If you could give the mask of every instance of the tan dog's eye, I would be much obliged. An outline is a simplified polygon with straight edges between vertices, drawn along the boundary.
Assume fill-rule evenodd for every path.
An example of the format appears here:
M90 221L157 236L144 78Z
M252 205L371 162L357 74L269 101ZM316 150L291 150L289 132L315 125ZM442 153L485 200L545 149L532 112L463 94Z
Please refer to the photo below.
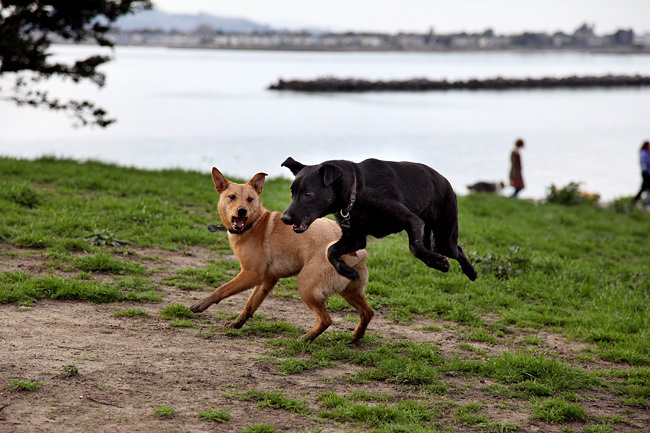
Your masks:
M253 202L253 198L252 197L248 197L247 201L250 203Z
M236 199L236 195L232 194L234 195L230 195L228 198L232 201Z

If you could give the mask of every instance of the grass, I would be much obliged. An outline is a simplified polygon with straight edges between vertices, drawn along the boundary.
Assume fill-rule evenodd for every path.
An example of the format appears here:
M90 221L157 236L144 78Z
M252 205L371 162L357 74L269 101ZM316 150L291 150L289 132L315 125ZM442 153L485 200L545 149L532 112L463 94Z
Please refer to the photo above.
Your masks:
M164 280L165 284L172 285L182 290L213 290L233 278L239 273L240 267L238 261L230 261L224 260L217 263L212 263L203 269L194 269L194 268L179 270L174 275L169 277Z
M64 300L76 300L97 303L102 303L124 301L151 301L160 300L160 296L148 286L141 282L118 280L108 283L103 283L98 281L65 277L59 277L51 275L45 276L33 276L20 271L15 272L5 272L0 274L0 303L16 303L25 305L32 304L35 300L44 298Z
M44 384L44 383L38 381L20 380L12 380L10 389L18 391L39 391Z
M232 397L242 401L256 401L258 406L263 407L269 407L275 409L280 409L300 415L307 415L312 412L308 405L303 400L290 398L286 396L282 390L274 391L262 391L253 389L243 393L237 393Z
M214 409L209 409L203 412L198 415L201 420L210 421L220 423L226 422L230 420L232 416L228 412L224 410Z
M79 368L74 365L70 364L68 365L64 365L61 370L61 375L64 377L72 377L79 376L80 374L78 369Z
M522 407L542 422L560 424L591 419L574 397L597 391L616 395L617 401L631 411L648 410L650 398L650 279L647 245L650 234L650 214L625 206L626 199L617 200L610 208L561 198L554 203L542 204L489 195L459 196L460 242L480 274L476 282L468 281L455 261L446 275L428 268L410 254L405 233L368 241L370 278L366 298L379 315L400 324L435 322L418 328L431 334L431 342L392 341L371 332L359 343L352 343L350 335L329 330L311 344L296 340L304 331L287 322L256 315L242 328L199 332L199 337L259 338L269 346L261 361L273 363L274 374L299 375L330 367L351 368L345 378L352 391L346 395L332 394L311 402L287 397L281 390L249 393L248 401L295 413L289 407L334 423L350 416L355 428L380 432L417 431L446 431L439 418L479 431L515 431L516 425L494 422L489 408L460 404L452 408L444 407L444 397L460 389L449 377L480 384L480 396ZM146 259L135 254L129 248L155 248L184 252L190 247L202 247L217 253L231 254L225 232L209 233L205 226L220 223L216 209L217 197L209 174L176 170L146 171L95 162L81 163L47 157L31 161L0 157L0 258L7 261L28 258L42 263L34 272L11 271L0 273L0 304L32 305L38 299L60 299L94 303L161 300ZM237 274L240 264L231 260L214 260L202 269L179 269L162 281L181 290L212 290ZM282 211L289 202L288 179L268 179L262 197L266 208ZM198 327L197 319L186 306L177 304L160 309L159 317L178 327ZM559 357L539 332L560 336L585 348L572 359ZM463 341L449 350L441 351L436 335L444 329ZM399 400L391 393L359 392L359 387L381 384L403 390ZM282 296L295 297L296 279L284 280L278 286ZM615 369L604 371L579 365L602 360L618 363ZM328 301L328 309L355 312L336 295ZM131 308L117 312L116 317L149 317L142 310ZM610 426L598 420L599 425L586 426L584 431L610 431ZM252 431L275 431L274 427L263 424L248 427ZM430 416L420 419L424 407Z
M172 407L164 405L161 405L154 408L153 412L154 416L155 416L161 419L170 419L174 417L176 413L175 409Z
M534 404L532 410L533 418L543 420L552 423L560 423L572 421L583 422L587 420L586 412L580 404L567 402L564 398L552 398L550 399L542 400Z
M279 433L279 430L276 430L272 425L266 424L255 424L247 427L239 431L241 432L238 433Z
M329 391L318 396L322 410L318 413L320 417L337 421L358 423L367 428L396 425L405 426L417 426L435 419L441 413L435 405L406 400L392 405L383 403L372 404L351 402L334 392Z
M164 308L159 312L159 316L163 319L169 320L180 319L189 319L197 317L194 313L192 313L188 307L184 305L180 304L174 304L168 306Z
M114 313L113 316L117 317L140 318L148 318L152 315L140 309L136 308L131 308Z

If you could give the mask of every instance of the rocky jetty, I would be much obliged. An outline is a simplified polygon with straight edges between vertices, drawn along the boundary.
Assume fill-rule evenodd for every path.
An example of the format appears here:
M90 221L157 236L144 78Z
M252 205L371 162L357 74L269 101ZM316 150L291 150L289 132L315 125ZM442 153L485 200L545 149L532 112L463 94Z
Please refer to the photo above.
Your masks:
M373 81L358 79L347 79L332 77L324 77L313 80L292 80L286 81L281 79L276 83L269 86L269 90L284 90L306 92L365 92L388 91L426 91L461 90L505 90L528 89L581 88L591 88L638 87L650 85L650 76L604 75L606 76L573 76L556 78L552 77L516 79L506 78L472 79L464 81L436 81L423 78L416 78L407 80Z

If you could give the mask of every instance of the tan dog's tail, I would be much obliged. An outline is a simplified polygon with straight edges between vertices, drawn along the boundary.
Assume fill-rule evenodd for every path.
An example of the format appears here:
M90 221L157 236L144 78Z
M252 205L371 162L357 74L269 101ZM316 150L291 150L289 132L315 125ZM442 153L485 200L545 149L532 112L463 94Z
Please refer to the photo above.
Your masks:
M362 249L351 253L346 254L342 257L346 263L350 266L354 268L365 263L368 256L366 249Z

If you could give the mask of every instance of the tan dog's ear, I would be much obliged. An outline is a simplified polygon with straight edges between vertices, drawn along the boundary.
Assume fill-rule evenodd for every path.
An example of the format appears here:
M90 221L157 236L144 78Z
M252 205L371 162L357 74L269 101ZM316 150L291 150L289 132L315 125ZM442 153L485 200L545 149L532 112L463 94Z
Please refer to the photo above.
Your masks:
M267 175L268 174L260 172L255 175L248 183L248 184L252 186L258 194L261 194L263 190L263 186Z
M212 169L212 178L215 185L217 191L220 193L226 189L229 185L230 183L215 166Z

